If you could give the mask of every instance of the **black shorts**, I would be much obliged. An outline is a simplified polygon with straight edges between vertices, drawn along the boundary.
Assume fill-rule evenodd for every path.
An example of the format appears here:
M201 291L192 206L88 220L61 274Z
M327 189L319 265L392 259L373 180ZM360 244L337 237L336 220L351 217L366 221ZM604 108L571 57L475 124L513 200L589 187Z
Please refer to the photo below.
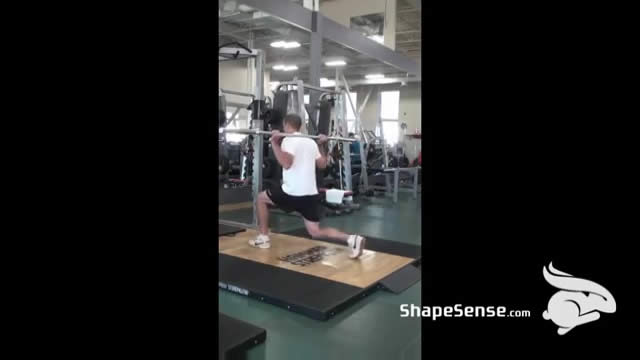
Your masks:
M301 214L304 219L313 222L320 222L320 213L319 209L320 195L298 196L292 196L286 193L282 190L281 185L274 185L266 190L267 195L276 206L287 213L295 211Z

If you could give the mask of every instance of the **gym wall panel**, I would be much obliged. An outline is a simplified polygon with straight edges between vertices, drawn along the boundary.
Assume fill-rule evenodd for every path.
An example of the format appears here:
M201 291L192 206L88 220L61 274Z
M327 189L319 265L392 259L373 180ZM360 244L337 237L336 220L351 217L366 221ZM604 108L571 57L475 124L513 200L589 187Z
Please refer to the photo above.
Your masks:
M247 60L240 60L238 61L231 61L219 62L219 68L218 72L219 80L218 86L225 89L253 93L254 89L249 87L247 79ZM273 98L270 88L270 71L264 71L264 95ZM250 99L246 97L227 94L225 94L227 102L238 102L249 103ZM238 117L240 119L247 119L247 110L241 110ZM242 126L249 126L243 123Z

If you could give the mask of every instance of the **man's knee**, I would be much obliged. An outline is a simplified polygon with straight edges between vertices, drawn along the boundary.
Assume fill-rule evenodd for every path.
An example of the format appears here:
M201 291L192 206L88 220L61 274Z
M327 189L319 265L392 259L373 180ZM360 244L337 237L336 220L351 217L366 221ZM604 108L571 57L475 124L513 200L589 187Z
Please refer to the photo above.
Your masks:
M270 200L266 192L267 191L263 191L258 194L258 201L261 202L266 203L270 203Z
M307 226L307 230L312 237L314 238L321 237L323 236L323 232L316 223L315 225L309 226Z

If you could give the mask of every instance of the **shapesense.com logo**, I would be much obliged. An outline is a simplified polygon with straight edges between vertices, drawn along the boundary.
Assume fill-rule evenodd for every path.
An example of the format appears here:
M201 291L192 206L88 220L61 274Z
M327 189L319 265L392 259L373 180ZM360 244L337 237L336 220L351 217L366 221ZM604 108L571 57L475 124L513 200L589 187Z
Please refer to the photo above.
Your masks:
M402 304L400 307L401 313L401 317L423 317L430 318L434 321L441 317L448 318L461 318L459 317L475 318L479 317L484 318L517 318L530 317L530 311L526 310L508 310L503 306L465 306L458 304L451 306L425 306L421 307L411 304Z

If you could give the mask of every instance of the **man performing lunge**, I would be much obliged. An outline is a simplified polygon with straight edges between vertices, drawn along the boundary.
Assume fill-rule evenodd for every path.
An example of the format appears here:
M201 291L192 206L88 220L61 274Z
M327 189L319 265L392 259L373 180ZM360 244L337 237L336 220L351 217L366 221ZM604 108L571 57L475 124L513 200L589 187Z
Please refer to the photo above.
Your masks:
M257 203L259 234L257 238L249 241L250 245L261 248L270 248L270 242L268 231L269 211L267 205L274 205L287 212L296 211L302 215L306 229L313 238L330 238L344 241L351 250L350 257L355 259L362 255L366 238L359 235L350 235L333 228L320 228L319 223L319 206L320 198L316 184L316 167L323 169L327 167L327 153L321 153L318 145L313 139L304 137L287 137L279 131L274 131L270 139L274 153L283 170L283 186L275 186L259 193ZM290 134L298 134L302 124L302 120L297 114L289 114L284 117L284 132ZM321 134L318 143L323 144L329 139Z

